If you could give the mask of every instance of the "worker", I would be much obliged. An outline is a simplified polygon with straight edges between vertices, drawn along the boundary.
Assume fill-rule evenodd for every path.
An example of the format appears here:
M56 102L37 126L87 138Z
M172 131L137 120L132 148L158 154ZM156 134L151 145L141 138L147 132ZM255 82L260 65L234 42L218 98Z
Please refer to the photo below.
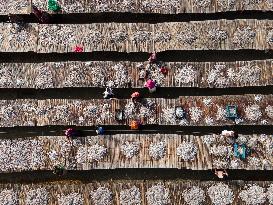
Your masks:
M131 129L134 130L138 130L140 125L140 123L136 120L132 120L130 124Z
M228 177L228 174L226 170L222 169L215 169L215 172L214 172L216 176L220 179L224 179Z
M103 135L104 134L104 130L103 127L99 126L97 126L96 129L96 133L99 135Z
M156 63L157 59L156 54L156 52L152 52L154 53L151 53L149 59L148 58L149 63Z
M160 71L165 77L168 73L168 68L164 66L162 66L160 67Z
M154 93L156 90L156 81L155 81L151 79L149 79L149 81L148 79L144 85L144 87L147 87L148 88L150 93Z
M140 98L140 93L139 92L135 92L131 94L131 98L134 103L138 102Z
M74 48L74 52L83 52L83 47L81 46L76 45Z
M105 91L103 93L103 98L106 99L112 98L114 95L113 90L112 92L112 88L108 87L107 87Z
M221 135L226 137L230 137L234 136L234 131L231 131L223 130L221 134Z
M70 141L74 138L78 136L78 131L73 128L69 128L65 130L65 134L69 141Z
M53 174L55 174L59 176L62 176L66 174L66 172L65 167L61 164L56 165L54 167Z

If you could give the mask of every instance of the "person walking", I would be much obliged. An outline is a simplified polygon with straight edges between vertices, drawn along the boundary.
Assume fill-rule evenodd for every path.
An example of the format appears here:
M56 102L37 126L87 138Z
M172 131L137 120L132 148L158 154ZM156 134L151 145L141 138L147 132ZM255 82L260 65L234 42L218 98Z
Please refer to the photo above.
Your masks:
M148 88L150 93L154 93L156 90L156 82L154 80L150 79L149 80L148 79L144 85L144 87L147 87Z

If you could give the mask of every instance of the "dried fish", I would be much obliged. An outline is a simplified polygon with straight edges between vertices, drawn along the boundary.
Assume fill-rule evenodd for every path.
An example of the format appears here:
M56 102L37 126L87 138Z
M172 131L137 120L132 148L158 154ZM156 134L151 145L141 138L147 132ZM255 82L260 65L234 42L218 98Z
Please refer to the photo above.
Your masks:
M216 120L221 121L225 120L226 118L226 111L222 106L221 108L218 104L217 107Z
M127 32L125 31L114 31L110 33L110 40L112 43L116 43L117 44L122 43L127 40L129 36Z
M272 46L273 44L273 29L270 30L270 32L269 30L266 38L266 42L270 45ZM273 7L273 2L272 4L272 9ZM1 45L1 41L0 39L0 43Z
M65 2L62 4L61 5L63 11L67 13L81 13L85 12L85 8L83 4L82 3L78 1L74 1L73 3Z
M176 37L179 43L180 42L185 43L189 45L192 45L196 41L198 37L196 36L198 36L194 30L192 29L187 28L187 29L184 30L186 31L179 32L176 36Z
M203 116L203 111L199 108L201 107L190 107L189 110L190 117L193 122L195 123L199 122L202 116Z
M84 200L82 194L74 192L71 193L67 195L58 195L58 201L59 205L84 205Z
M258 185L254 184L253 185L249 185L245 187L245 190L242 190L239 194L239 196L243 202L244 201L247 205L257 205L265 203L266 199L266 195L265 190L264 188Z
M90 29L84 34L83 39L83 44L89 45L90 44L96 46L100 44L103 40L104 39L101 32L96 30Z
M158 160L162 158L166 155L166 143L163 141L162 141L155 143L151 143L149 147L149 154L153 159Z
M139 142L130 142L126 141L121 147L121 151L125 157L130 159L134 156L138 154L139 150L140 144Z
M158 6L158 9L161 5L156 2L151 1L147 0L143 0L141 3L141 11L151 11L155 10Z
M248 165L249 169L252 169L257 170L262 168L262 163L260 159L256 157L248 157Z
M34 86L37 88L42 89L49 88L53 88L54 86L53 81L53 77L52 73L47 67L43 66L36 68L38 73L37 74L36 78L35 79Z
M251 121L255 121L259 120L262 116L262 113L259 105L257 104L252 104L254 105L249 105L245 108L244 112L245 110L245 115L246 119L250 120Z
M253 43L256 36L256 32L249 26L244 26L246 27L239 28L238 27L233 36L233 44L239 48L246 48L250 46Z
M170 124L175 125L176 123L176 119L175 108L163 108L162 111L163 118L167 124Z
M271 204L272 205L273 203L273 184L271 184L268 189L267 192L267 197L270 205Z
M182 159L186 161L190 161L195 160L198 149L197 148L192 142L184 142L178 146L176 150L177 150L177 155L182 158Z
M209 153L215 156L229 157L233 155L233 148L232 146L220 145L216 146L218 145L214 145L209 148Z
M227 205L232 203L234 198L233 192L232 191L229 187L228 185L222 183L218 183L218 184L212 186L208 188L208 194L213 204L218 205Z
M165 188L165 186L161 184L158 184L151 187L147 190L146 195L148 205L166 205L170 203L169 189L167 188Z
M178 84L180 86L188 85L189 84L193 85L196 80L197 80L198 74L197 70L191 65L187 64L182 67L178 68L176 68L175 79L176 84Z
M188 205L199 205L203 204L203 203L205 200L205 194L204 189L203 191L200 187L194 186L189 189L185 190L183 193L183 197L185 201Z
M210 6L211 4L211 0L193 0L193 5L200 8L205 8Z
M260 68L257 66L247 65L245 65L238 68L238 72L236 72L233 68L229 68L227 72L228 74L229 79L234 82L237 82L245 84L245 85L248 84L254 85L252 84L258 84L260 80L261 76L261 68Z
M128 70L123 64L119 63L112 67L112 68L115 72L115 74L113 78L115 86L115 87L119 88L123 87L127 87L130 82L131 82L131 78L129 76Z
M17 192L16 192L12 189L5 189L0 192L0 204L3 205L19 205L19 196Z
M208 75L207 79L207 83L208 83L210 87L221 87L219 88L227 87L229 85L229 81L226 77L224 73L225 69L226 71L226 66L227 65L218 63L219 64L214 65L214 67L210 70L208 71L207 75Z
M151 40L151 32L143 31L145 30L140 30L138 31L132 35L131 40L135 42L136 43L143 43L147 42Z
M213 143L216 142L216 136L214 135L205 135L201 136L201 140L204 141L202 142L209 146Z
M27 191L26 196L26 205L47 205L48 203L49 196L47 195L49 195L48 191L44 188L37 188L39 189L34 189Z
M95 161L100 161L105 156L107 152L107 148L106 148L103 146L96 144L87 148L87 157L90 162Z
M222 41L226 40L228 36L228 32L224 30L222 30L219 28L213 28L208 31L208 36L211 41L215 43L220 43Z
M141 194L139 188L135 186L132 187L128 189L124 189L120 191L120 204L123 205L141 205Z
M154 42L159 43L165 43L170 41L171 39L171 34L167 32L158 31L160 32L156 32L154 38Z
M273 106L269 105L267 105L267 108L266 106L265 111L268 117L272 119L273 119Z
M99 205L108 205L112 204L113 195L111 191L112 190L110 190L106 187L99 187L99 188L92 192L91 193L91 197L94 203L94 204Z
M230 10L234 8L236 4L236 0L217 0L217 2L220 6L222 9L226 10Z

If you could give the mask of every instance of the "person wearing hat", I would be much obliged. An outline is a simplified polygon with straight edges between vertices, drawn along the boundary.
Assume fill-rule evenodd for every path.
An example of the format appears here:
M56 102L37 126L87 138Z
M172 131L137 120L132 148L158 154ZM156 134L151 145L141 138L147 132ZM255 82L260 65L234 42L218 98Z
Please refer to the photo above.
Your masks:
M228 176L228 174L226 170L222 169L215 169L214 174L220 179L226 179Z
M61 164L56 165L54 167L53 174L55 174L59 176L62 176L66 174L66 172L65 167Z
M153 52L152 54L151 52L149 59L148 58L149 63L153 63L151 64L156 63L157 60L156 53L157 52Z
M148 88L150 93L154 93L156 90L156 82L154 80L150 79L148 79L144 85L144 87L147 87Z
M134 130L138 130L140 125L140 123L136 120L132 120L130 124L131 129Z
M103 127L97 126L96 129L96 133L99 135L103 135L104 134L104 130Z
M68 139L71 139L77 136L78 134L78 132L73 128L69 128L65 130L65 134Z
M105 91L103 93L103 98L106 99L112 98L114 95L113 90L112 92L112 88L108 87L107 87Z
M139 101L140 97L140 93L139 92L135 92L131 94L131 98L134 103L137 103L135 102Z

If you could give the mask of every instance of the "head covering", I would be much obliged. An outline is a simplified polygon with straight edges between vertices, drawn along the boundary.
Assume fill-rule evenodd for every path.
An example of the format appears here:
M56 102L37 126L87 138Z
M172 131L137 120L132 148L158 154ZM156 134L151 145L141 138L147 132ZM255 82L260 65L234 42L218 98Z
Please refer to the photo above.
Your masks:
M152 63L156 62L157 56L156 58L156 53L154 52L152 53L151 53L149 58L149 62Z
M146 87L150 89L154 88L155 86L155 82L152 80L150 79L146 81L145 86Z
M168 69L166 67L162 66L160 69L160 72L165 75L168 73Z
M140 97L140 93L139 92L135 92L131 94L131 98L136 98Z
M139 123L137 122L139 121L133 120L130 125L131 127L131 129L138 129L139 127Z
M58 12L61 8L57 2L56 0L48 0L48 10L56 12Z
M67 130L66 128L65 135L68 137L72 137L75 132L76 131L72 128L68 128Z
M83 52L83 47L79 46L75 46L74 51L75 52Z

